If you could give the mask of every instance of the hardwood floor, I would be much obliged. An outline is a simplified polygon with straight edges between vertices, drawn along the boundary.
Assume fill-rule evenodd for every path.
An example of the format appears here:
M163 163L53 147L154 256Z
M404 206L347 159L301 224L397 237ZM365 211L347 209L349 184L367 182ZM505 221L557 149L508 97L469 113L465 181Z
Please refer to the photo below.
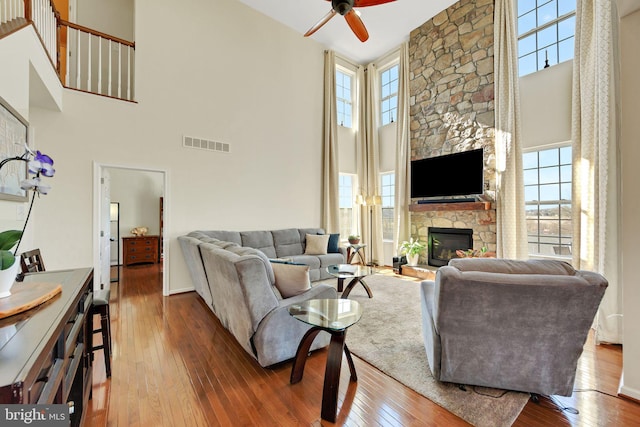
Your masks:
M237 343L193 292L166 297L162 297L161 268L157 265L122 268L120 283L112 283L111 312L113 348L112 378L106 379L102 352L95 354L93 396L89 406L85 426L254 426L333 425L319 418L326 351L321 349L310 356L301 383L289 385L290 361L268 369L261 368ZM615 396L621 371L622 357L619 346L595 346L590 338L581 359L575 387L577 391L569 398L554 397L561 405L579 409L579 416L560 410L546 397L538 404L529 401L514 426L625 426L640 425L640 405ZM363 426L461 426L467 423L354 356L358 379L357 383L348 382L349 369L343 360L336 425Z

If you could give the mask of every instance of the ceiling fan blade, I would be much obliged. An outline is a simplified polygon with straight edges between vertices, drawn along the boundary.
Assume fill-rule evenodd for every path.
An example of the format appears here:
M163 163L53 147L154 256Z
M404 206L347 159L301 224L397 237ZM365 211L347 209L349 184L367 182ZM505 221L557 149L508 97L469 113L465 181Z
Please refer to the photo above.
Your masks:
M313 26L304 34L304 38L312 35L313 34L324 25L332 18L336 15L336 11L332 9L329 12Z
M354 3L353 7L363 7L379 5L395 1L397 0L355 0Z
M358 15L355 10L351 9L344 16L349 26L354 33L361 42L365 42L369 37L368 32L364 24Z

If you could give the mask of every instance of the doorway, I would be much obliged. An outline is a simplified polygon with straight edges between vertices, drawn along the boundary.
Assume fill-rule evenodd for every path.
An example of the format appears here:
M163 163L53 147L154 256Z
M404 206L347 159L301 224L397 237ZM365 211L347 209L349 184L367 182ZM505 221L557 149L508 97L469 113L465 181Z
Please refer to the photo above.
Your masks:
M167 233L166 208L168 201L166 196L167 174L164 170L95 163L94 173L96 201L94 205L94 229L96 238L94 244L94 282L96 288L105 287L112 281L112 259L117 258L122 265L118 268L124 268L123 237L132 236L132 229L144 227L148 229L147 236L157 238L158 245L157 252L163 255L155 260L155 264L162 263L160 267L163 279L163 295L169 295L167 275L168 254L164 248L164 237ZM118 203L118 230L114 233L110 207L114 203ZM114 238L118 239L118 254L115 258L112 252Z

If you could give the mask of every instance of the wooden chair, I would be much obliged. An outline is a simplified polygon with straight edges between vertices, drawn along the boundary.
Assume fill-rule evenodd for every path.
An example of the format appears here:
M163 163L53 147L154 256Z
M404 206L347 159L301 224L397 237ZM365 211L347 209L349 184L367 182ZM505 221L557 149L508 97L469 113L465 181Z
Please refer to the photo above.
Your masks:
M93 353L98 350L103 350L104 354L106 374L107 377L111 377L111 351L112 353L110 326L110 314L109 307L110 289L103 289L94 291L93 302L91 308L91 319L93 319L95 314L100 314L100 328L92 330L92 334L101 333L102 337L102 343L99 345L91 345L92 359L93 357Z
M109 306L110 290L108 289L94 291L93 302L91 307L90 317L92 321L95 315L99 313L101 326L97 329L92 330L92 334L101 333L102 337L102 344L94 346L91 342L91 354L92 360L95 351L100 350L104 351L106 373L107 377L111 377L111 347L110 320ZM41 253L39 249L35 249L21 254L21 260L22 274L46 271ZM90 325L93 329L93 320Z
M35 249L28 251L21 253L21 264L22 274L45 271L45 266L39 249Z

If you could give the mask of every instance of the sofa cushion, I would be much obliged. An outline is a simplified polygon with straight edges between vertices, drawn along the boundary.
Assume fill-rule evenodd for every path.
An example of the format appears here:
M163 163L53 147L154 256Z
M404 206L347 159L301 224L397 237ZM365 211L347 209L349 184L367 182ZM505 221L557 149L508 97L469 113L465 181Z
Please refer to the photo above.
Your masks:
M330 235L316 235L306 234L306 246L304 254L307 255L322 255L327 254L328 243Z
M217 230L209 230L207 231L197 231L192 233L199 233L203 235L223 241L233 242L239 245L242 245L241 237L239 232L235 231Z
M292 255L299 255L304 252L302 243L298 229L293 228L289 229L275 230L271 232L273 236L273 240L277 256L280 258Z
M571 265L564 261L550 260L518 260L494 258L455 258L450 260L448 265L456 268L461 271L479 271L495 273L512 274L534 274L557 275L575 275L576 271Z
M320 260L320 267L325 268L331 265L344 264L344 256L340 253L329 253L325 255L318 255L318 259Z
M313 255L299 255L295 256L290 257L293 262L296 263L308 265L312 270L319 269L321 266L321 264L319 256Z
M247 231L245 232L240 232L242 240L242 246L246 246L258 249L262 251L267 257L272 258L277 257L275 249L272 235L270 231Z
M305 292L311 288L309 273L309 266L300 264L289 263L273 262L272 265L275 277L275 285L284 299L301 294Z
M265 266L266 274L270 284L274 284L275 278L273 270L270 262L266 255L260 250L254 248L235 245L236 244L232 244L224 248L228 251L241 256L249 255L253 255L259 257Z

